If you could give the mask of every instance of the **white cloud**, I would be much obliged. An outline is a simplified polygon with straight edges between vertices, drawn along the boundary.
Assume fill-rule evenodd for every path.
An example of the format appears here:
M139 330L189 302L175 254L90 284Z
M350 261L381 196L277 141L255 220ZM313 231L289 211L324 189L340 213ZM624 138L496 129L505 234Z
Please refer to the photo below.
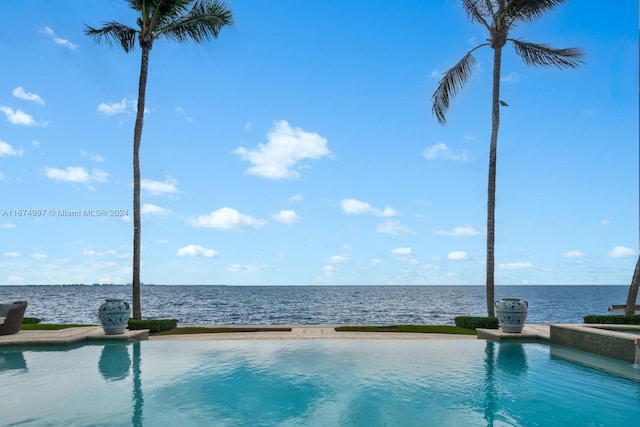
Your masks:
M509 263L504 263L498 264L498 268L501 269L506 270L527 269L532 269L534 265L530 262L511 262Z
M141 208L141 213L144 214L166 215L168 215L172 213L171 209L166 209L153 204L144 204Z
M300 220L300 219L294 210L282 210L281 211L271 216L276 221L288 224L291 224Z
M411 230L404 226L398 221L394 221L388 220L376 226L376 231L383 234L397 235L406 234L414 234Z
M323 269L324 273L328 275L332 275L336 270L337 269L333 266L331 265L327 265L323 267Z
M609 219L604 218L600 220L600 224L604 225L608 225L612 223L611 222Z
M520 82L520 74L515 72L509 72L506 76L501 76L500 80L501 82L512 83L516 83Z
M296 202L304 200L303 199L302 195L298 194L297 194L290 197L289 197L288 201L292 202Z
M461 150L457 151L449 147L445 143L439 142L429 147L425 148L422 154L425 159L431 160L442 159L446 160L463 161L467 161L467 153L465 150Z
M615 246L610 252L609 250L608 256L612 258L623 258L634 257L636 254L634 250L630 248L622 246Z
M348 259L348 257L343 255L333 255L335 256L331 256L328 260L328 262L333 264L346 262Z
M38 253L34 253L30 255L32 256L31 257L38 260L42 260L47 258L47 256L46 254Z
M341 207L344 212L348 214L371 214L376 216L387 217L391 217L400 214L392 208L387 206L382 210L372 206L368 203L364 202L354 199L343 199L341 202Z
M562 254L560 255L564 258L583 258L585 255L586 254L582 252L577 250L571 250L573 251L569 251Z
M86 158L88 158L96 162L100 163L106 161L106 159L104 156L97 154L92 154L88 153L84 150L81 150L81 155Z
M2 223L4 224L0 224L0 228L11 229L16 227L15 224L7 223Z
M157 181L153 181L148 179L141 179L141 189L147 191L153 195L157 195L167 193L175 193L178 191L176 187L177 183L177 180L169 176L167 176L164 182Z
M403 248L396 248L392 250L392 254L397 255L413 255L414 253L411 247L405 247Z
M469 255L467 255L467 253L463 251L452 251L454 252L449 252L447 255L447 259L455 261L469 259Z
M3 254L3 256L8 257L19 257L22 255L18 252L7 252Z
M235 209L227 207L224 207L207 215L198 216L197 218L189 218L187 221L188 224L194 227L210 228L227 230L232 229L238 229L257 228L262 226L266 223L262 220L258 219L240 213Z
M453 251L448 254L447 254L446 258L450 260L466 260L470 258L466 252L462 251Z
M11 145L4 141L0 140L0 157L3 156L17 156L19 157L23 155L23 150L15 150Z
M6 106L0 106L0 110L5 114L7 119L11 124L29 126L45 126L48 124L46 122L38 123L33 117L19 109L15 111L11 108Z
M306 132L299 128L292 128L285 120L274 123L273 129L267 134L267 144L258 144L257 149L249 150L241 146L232 152L243 159L249 161L252 165L245 173L271 179L296 179L301 177L297 169L305 166L299 163L305 160L326 157L332 158L333 155L327 146L327 139L316 133Z
M442 78L443 74L441 71L436 69L437 70L434 70L430 73L430 77L438 80Z
M157 241L157 243L162 244L166 244L170 241L168 239L162 238L158 238Z
M78 46L66 39L64 39L60 37L56 34L54 30L49 27L43 27L45 28L41 31L50 37L51 37L55 44L62 46L71 50L75 50Z
M182 115L185 119L186 121L190 123L194 121L193 120L185 111L181 106L179 106L175 108L175 111Z
M93 169L91 174L82 167L74 167L70 166L65 169L52 168L46 167L45 169L47 178L59 181L85 183L94 182L106 182L108 175L106 172L98 169Z
M124 97L121 102L105 103L100 103L97 108L98 112L110 116L121 114L125 114L129 112L128 107L133 102L128 102Z
M464 225L466 226L454 227L451 231L445 230L440 230L435 232L434 234L451 236L455 237L464 236L474 236L483 234L483 232L479 231L468 225Z
M203 247L199 245L194 245L192 244L179 249L177 250L177 256L187 256L198 257L215 258L220 254L218 252L212 249L208 249Z
M40 105L45 105L45 104L42 98L36 94L27 92L21 87L20 86L15 88L12 92L13 96L17 98L35 102L36 103Z

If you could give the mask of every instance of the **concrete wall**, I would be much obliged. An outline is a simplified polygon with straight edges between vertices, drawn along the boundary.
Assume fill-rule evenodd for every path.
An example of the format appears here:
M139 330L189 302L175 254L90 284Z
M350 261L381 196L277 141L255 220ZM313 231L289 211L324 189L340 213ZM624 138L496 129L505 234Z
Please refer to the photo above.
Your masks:
M581 325L550 325L550 342L564 346L634 363L638 363L639 355L639 347L640 339L628 334Z

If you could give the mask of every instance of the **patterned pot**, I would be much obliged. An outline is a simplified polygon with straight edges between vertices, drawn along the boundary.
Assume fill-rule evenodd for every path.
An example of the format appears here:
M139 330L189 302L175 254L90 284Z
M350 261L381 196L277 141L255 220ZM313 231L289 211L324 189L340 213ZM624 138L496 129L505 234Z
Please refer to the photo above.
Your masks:
M503 332L516 333L520 333L524 326L528 309L528 303L520 298L503 298L500 300L495 302L496 316L497 316L500 328Z
M129 303L119 298L107 298L100 306L98 312L99 319L106 335L123 334L127 326L131 311Z

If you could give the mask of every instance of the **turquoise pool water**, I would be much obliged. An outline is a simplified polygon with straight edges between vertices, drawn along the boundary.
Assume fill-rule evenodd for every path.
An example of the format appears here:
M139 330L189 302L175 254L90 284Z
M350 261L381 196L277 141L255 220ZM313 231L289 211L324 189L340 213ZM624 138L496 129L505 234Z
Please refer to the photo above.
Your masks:
M478 340L447 341L359 340L274 341L270 340L216 341L147 341L133 344L105 343L62 348L40 347L0 349L0 425L69 426L415 426L636 426L640 415L640 383L582 366L551 355L549 346L535 343L495 343Z

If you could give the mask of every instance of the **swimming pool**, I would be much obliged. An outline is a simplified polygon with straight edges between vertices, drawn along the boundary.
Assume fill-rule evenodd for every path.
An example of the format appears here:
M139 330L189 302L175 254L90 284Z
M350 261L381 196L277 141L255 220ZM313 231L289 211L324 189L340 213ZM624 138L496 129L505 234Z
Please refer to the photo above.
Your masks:
M69 347L0 348L0 425L126 426L426 426L487 426L526 425L635 426L640 416L640 383L581 366L551 355L547 344L508 342L497 343L481 340L285 340L185 341L147 341L131 344L113 342Z

